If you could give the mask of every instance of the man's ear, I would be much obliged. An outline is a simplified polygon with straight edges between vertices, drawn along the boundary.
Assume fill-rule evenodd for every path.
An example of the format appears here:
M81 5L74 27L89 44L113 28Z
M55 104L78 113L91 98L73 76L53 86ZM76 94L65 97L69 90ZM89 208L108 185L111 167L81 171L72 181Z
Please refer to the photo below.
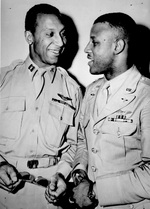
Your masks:
M33 42L33 36L31 32L29 31L25 31L25 38L28 44L31 45Z
M126 45L125 41L123 39L119 39L115 41L115 44L114 53L117 54L121 53L124 49Z

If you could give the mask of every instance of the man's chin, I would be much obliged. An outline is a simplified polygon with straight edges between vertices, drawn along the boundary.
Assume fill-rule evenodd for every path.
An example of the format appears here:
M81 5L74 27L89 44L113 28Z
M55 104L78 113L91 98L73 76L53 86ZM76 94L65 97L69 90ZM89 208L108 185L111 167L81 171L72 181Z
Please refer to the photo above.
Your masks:
M96 75L99 74L96 67L92 66L91 65L89 70L92 75Z
M52 57L48 59L47 62L51 65L56 65L57 64L59 59L57 58L59 57Z

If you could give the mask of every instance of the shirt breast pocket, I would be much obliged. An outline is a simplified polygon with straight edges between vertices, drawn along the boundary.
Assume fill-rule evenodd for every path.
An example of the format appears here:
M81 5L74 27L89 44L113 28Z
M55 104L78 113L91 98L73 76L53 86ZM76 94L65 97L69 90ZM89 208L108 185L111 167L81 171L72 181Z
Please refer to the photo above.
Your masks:
M49 114L60 121L61 121L66 124L72 126L74 126L75 121L74 120L75 109L69 105L60 103L53 101L51 101L49 105Z
M15 140L13 139L17 139L20 135L20 131L22 123L23 115L24 110L25 112L25 98L23 97L10 97L6 98L2 98L0 102L1 103L0 116L0 131L1 139L0 143L3 143L3 140L10 139Z
M133 123L119 122L110 122L102 126L102 133L110 134L118 136L119 138L122 137L135 135L133 134L136 133L137 129L137 125Z

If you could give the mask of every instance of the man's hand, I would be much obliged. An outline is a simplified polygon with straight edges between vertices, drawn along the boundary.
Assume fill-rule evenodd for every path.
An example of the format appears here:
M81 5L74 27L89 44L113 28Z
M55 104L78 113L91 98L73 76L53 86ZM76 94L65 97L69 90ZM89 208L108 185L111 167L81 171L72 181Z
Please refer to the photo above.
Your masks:
M59 199L63 196L65 195L67 187L66 182L64 177L61 173L57 173L51 177L50 182L50 183L47 188L45 192L45 197L49 203L52 203L56 205L59 203Z
M78 208L87 208L85 209L91 208L89 209L93 208L94 209L98 204L98 200L96 198L93 188L94 183L89 179L85 171L81 170L76 170L73 174L72 176L75 186L73 190L73 194L72 201L76 204Z
M6 162L1 162L0 165L0 188L1 188L9 192L13 192L15 188L19 185L20 181L18 179L17 175L18 173L15 167L12 165Z

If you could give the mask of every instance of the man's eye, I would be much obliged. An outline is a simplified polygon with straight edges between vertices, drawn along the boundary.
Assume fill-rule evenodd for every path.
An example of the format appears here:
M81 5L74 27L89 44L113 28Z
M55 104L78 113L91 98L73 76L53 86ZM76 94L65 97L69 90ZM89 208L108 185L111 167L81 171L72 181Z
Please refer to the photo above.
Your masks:
M94 41L92 42L94 47L95 46L99 43L95 41Z
M51 32L47 34L47 36L52 37L54 36L54 32Z

